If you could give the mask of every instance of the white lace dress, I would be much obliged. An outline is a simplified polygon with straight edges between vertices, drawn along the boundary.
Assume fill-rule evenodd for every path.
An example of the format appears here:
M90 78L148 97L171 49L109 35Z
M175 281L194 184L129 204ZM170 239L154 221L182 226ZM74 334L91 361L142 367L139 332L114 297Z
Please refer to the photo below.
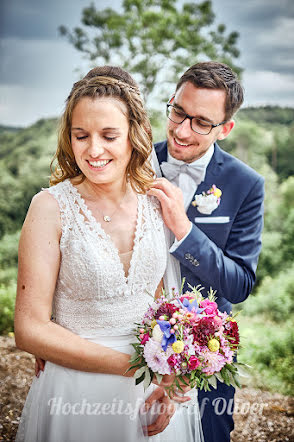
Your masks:
M53 321L84 338L126 353L132 353L131 342L135 342L132 330L135 322L139 322L149 305L166 268L167 256L163 221L161 217L157 200L143 195L138 195L137 221L133 251L126 278L123 262L113 242L93 216L79 193L68 179L47 190L58 202L61 216L62 234L60 242L61 262L53 304ZM37 442L95 442L135 442L146 439L143 434L142 427L146 422L139 412L144 396L142 384L135 386L134 379L114 375L83 372L63 367L47 361L44 370L39 377L34 379L24 407L16 441ZM149 440L156 441L189 440L185 439L174 439L175 433L164 430L162 438L156 436ZM176 425L183 437L184 427Z

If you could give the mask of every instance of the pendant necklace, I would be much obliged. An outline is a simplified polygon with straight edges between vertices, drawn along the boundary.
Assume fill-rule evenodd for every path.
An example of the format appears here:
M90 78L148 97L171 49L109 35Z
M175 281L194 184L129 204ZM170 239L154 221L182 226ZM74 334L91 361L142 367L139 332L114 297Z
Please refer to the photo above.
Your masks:
M112 220L112 218L121 206L126 196L127 192L127 187L124 195L120 202L112 214L110 215L105 214L100 210L101 213L104 221L107 222L111 222Z

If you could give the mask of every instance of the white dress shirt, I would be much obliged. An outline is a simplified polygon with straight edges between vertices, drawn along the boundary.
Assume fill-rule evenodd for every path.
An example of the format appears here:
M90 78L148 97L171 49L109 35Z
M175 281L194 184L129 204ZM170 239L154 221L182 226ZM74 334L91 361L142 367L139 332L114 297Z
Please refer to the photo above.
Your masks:
M197 190L198 185L196 184L191 176L185 173L181 173L173 180L170 181L177 186L182 190L183 194L184 204L186 212L188 208L194 195ZM200 158L189 164L189 166L195 165L204 167L205 171L203 181L205 178L206 170L209 163L214 153L214 145L212 144L204 155ZM179 241L175 240L173 244L170 249L170 252L173 252L185 239L189 234L192 228L192 222L190 229L184 237ZM180 165L185 164L185 162L178 160L174 158L168 153L167 158L167 162L170 163Z

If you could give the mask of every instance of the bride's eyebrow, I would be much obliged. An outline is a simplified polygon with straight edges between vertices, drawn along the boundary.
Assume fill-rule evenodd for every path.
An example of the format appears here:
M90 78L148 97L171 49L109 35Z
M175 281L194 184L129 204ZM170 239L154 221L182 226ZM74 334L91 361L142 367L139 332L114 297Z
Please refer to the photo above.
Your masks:
M120 129L119 128L111 127L107 127L102 129L104 131L111 131L116 133L120 133ZM71 130L74 131L86 131L86 129L79 127L72 127Z
M104 130L102 131L110 131L118 133L120 132L120 129L118 128L111 127L107 127L102 129Z

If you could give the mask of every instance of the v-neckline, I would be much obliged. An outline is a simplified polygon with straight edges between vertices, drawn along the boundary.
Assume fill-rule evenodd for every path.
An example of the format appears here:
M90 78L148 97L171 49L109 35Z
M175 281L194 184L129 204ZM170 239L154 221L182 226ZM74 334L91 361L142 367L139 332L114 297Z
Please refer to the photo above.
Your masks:
M123 280L127 287L131 286L131 282L133 274L133 268L137 251L139 241L138 240L142 224L142 202L141 195L137 193L137 214L133 245L132 250L132 254L128 273L127 277L125 274L123 264L120 257L118 249L110 235L104 230L101 224L94 216L91 210L86 203L84 199L78 189L73 185L69 178L68 182L70 187L73 191L76 197L78 204L79 213L83 218L85 225L92 225L96 232L109 242L110 245L119 264L120 270L122 274ZM81 214L80 209L82 212Z

